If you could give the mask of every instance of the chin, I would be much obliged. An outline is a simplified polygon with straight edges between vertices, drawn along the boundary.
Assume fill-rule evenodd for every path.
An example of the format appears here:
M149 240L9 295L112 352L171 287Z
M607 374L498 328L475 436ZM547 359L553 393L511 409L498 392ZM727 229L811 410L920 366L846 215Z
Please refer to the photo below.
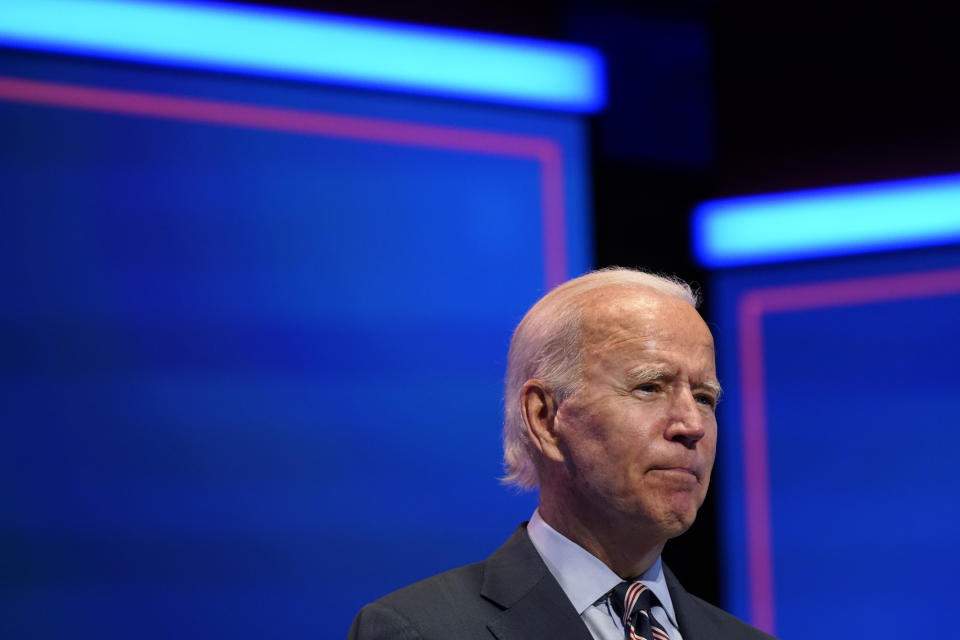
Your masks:
M699 505L695 508L681 509L669 511L661 521L663 530L667 538L674 538L684 533L692 526L695 521Z
M692 526L695 520L695 516L689 517L678 518L671 527L668 527L667 538L669 539L677 537L683 534Z
M695 521L696 511L691 512L666 509L658 512L647 511L638 519L636 512L631 520L649 535L653 535L661 541L665 541L679 536L688 530Z

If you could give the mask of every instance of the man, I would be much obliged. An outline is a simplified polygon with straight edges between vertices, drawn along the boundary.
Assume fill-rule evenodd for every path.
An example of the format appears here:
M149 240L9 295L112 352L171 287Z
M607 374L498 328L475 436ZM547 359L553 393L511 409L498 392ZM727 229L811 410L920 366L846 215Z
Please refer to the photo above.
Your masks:
M720 394L711 333L696 311L696 297L685 283L626 269L604 269L558 286L533 306L514 333L508 357L504 438L506 481L528 489L539 485L540 504L532 519L484 562L456 569L399 590L362 609L354 621L349 638L458 638L621 640L639 637L661 640L761 639L770 637L684 591L659 558L666 542L691 526L708 490L717 437L715 407Z

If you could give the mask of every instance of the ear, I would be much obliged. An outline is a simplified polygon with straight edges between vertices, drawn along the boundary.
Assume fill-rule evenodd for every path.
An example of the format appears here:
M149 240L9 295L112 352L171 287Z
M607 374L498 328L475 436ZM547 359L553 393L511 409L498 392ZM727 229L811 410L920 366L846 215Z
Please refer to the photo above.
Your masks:
M523 384L520 396L522 416L532 443L540 452L545 459L557 462L562 462L564 458L558 443L557 422L557 405L553 391L547 383L538 379L532 379Z

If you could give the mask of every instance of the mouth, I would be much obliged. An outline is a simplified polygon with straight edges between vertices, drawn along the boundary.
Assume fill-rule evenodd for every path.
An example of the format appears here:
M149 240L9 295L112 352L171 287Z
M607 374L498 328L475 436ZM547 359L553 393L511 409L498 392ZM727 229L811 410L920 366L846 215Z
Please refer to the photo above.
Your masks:
M663 467L656 467L651 470L657 471L674 473L692 476L695 479L699 480L699 474L695 468L688 466L665 466Z

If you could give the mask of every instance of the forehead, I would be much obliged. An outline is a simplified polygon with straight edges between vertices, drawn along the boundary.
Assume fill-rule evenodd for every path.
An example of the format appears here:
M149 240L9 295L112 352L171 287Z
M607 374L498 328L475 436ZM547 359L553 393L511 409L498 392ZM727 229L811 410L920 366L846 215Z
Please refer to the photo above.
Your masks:
M585 355L597 355L610 351L617 353L624 351L668 351L691 357L704 358L708 356L712 367L714 349L712 335L697 311L685 301L641 285L605 287L595 291L582 302L582 338Z

